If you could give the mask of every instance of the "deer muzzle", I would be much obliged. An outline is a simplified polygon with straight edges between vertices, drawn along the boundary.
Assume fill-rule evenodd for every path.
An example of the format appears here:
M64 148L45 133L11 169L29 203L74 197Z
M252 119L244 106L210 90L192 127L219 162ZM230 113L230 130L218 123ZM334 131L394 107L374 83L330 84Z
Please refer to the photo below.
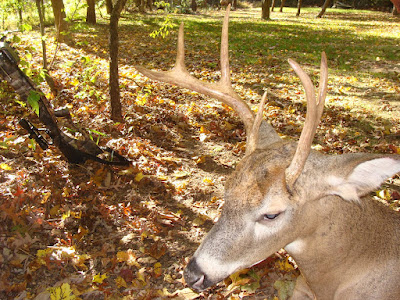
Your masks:
M216 281L211 281L209 280L206 275L201 269L197 263L195 258L192 258L189 262L187 266L184 271L184 278L186 283L192 288L198 291L202 291L213 285L220 280Z

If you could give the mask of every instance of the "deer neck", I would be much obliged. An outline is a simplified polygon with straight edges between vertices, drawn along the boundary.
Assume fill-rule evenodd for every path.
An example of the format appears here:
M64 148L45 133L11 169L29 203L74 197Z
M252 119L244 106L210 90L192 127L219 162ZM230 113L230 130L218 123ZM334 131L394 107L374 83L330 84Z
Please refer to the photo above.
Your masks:
M400 220L399 215L388 213L389 209L379 202L367 197L362 198L360 204L349 202L333 195L310 203L303 210L310 225L306 234L285 247L288 253L294 258L311 289L315 292L317 299L334 299L334 295L343 282L343 278L347 277L352 280L382 266L391 265L390 257L396 257L400 256L400 250L392 245L391 240L400 238ZM381 232L387 232L386 236Z

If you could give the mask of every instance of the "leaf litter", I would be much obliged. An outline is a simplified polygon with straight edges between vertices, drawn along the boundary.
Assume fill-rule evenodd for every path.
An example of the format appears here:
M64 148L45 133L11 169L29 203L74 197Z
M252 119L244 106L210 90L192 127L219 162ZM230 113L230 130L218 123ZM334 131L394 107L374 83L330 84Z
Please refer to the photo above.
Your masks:
M114 123L109 120L107 81L108 65L106 61L107 38L105 28L98 27L89 35L77 31L71 36L75 43L62 44L56 60L58 67L50 71L61 91L55 99L47 92L54 106L68 106L82 126L89 129L101 145L111 146L134 162L127 168L105 166L92 162L77 166L67 164L55 148L44 151L34 145L18 125L19 118L28 117L37 123L36 115L17 104L15 94L2 83L1 89L0 150L0 265L0 298L9 299L239 299L248 297L252 299L288 299L298 272L294 262L284 251L280 251L255 267L235 273L218 285L203 293L196 293L185 286L182 276L183 268L201 240L217 218L223 204L222 195L224 182L244 153L245 135L243 126L230 108L194 93L151 81L137 74L132 63L151 64L156 68L167 69L172 63L171 49L164 48L166 43L148 38L143 30L128 33L126 28L122 28L121 55L124 61L120 70L125 123ZM329 81L329 102L313 147L327 153L368 152L400 153L399 134L398 87L391 78L369 75L360 80L353 76L342 76L338 70ZM260 58L269 70L257 63L250 65L235 58L233 65L233 83L236 90L254 107L259 100L261 91L267 85L272 91L264 114L284 138L299 136L306 109L301 88L280 57L271 55ZM216 56L210 55L210 44L205 52L197 52L189 47L188 59L196 76L205 80L216 80L219 76ZM19 52L26 55L34 70L40 66L39 35L35 32L20 35ZM376 193L376 197L396 209L400 208L399 179L394 179ZM389 64L379 64L381 72L391 68ZM54 52L55 44L49 43L49 52ZM378 98L366 105L364 99ZM138 46L129 44L136 40L142 41ZM152 45L160 51L148 52Z

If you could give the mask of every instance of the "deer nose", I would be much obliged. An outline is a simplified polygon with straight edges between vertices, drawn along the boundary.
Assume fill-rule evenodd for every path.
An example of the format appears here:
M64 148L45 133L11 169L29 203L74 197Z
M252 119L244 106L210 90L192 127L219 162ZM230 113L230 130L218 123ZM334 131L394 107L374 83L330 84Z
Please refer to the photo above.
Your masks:
M184 271L184 278L186 283L192 288L196 290L201 291L207 288L208 286L206 283L206 277L205 275L198 265L195 258L192 258L189 262Z

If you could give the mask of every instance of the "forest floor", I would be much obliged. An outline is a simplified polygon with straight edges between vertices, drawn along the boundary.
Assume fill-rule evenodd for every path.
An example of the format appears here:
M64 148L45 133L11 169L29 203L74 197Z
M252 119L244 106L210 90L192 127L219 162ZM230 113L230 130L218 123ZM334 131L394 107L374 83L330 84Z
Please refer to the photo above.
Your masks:
M56 45L48 28L48 57L56 56L50 71L60 91L57 97L51 96L45 84L39 85L55 107L69 107L75 122L86 128L100 145L111 147L132 161L130 167L112 167L89 161L81 165L69 165L54 146L43 152L17 123L23 116L40 127L34 113L19 104L16 94L2 82L0 93L0 299L192 299L287 299L299 273L293 260L281 250L253 268L239 272L205 292L197 293L187 288L182 277L183 269L206 233L218 217L223 203L223 183L244 154L245 138L243 125L230 108L196 93L149 80L135 71L134 64L165 70L173 65L177 26L181 20L186 23L187 55L188 68L198 78L209 81L218 80L218 48L222 11L208 11L198 15L171 14L171 34L164 38L152 38L148 35L162 26L165 16L161 14L123 15L120 28L120 54L121 98L124 114L124 123L111 122L108 98L108 41L106 21L95 26L74 23L65 43ZM330 155L351 152L400 153L400 45L399 20L387 13L332 10L322 19L315 19L318 10L306 9L300 18L294 18L294 10L272 14L273 21L261 22L259 9L244 9L232 13L230 42L233 87L254 109L264 89L271 91L264 115L283 138L297 139L301 131L306 109L302 88L286 61L294 57L316 80L321 51L326 51L329 61L329 88L326 107L313 147ZM27 73L35 78L41 65L40 36L35 30L17 34L19 41L15 44ZM373 195L397 210L400 206L399 179L393 178Z

